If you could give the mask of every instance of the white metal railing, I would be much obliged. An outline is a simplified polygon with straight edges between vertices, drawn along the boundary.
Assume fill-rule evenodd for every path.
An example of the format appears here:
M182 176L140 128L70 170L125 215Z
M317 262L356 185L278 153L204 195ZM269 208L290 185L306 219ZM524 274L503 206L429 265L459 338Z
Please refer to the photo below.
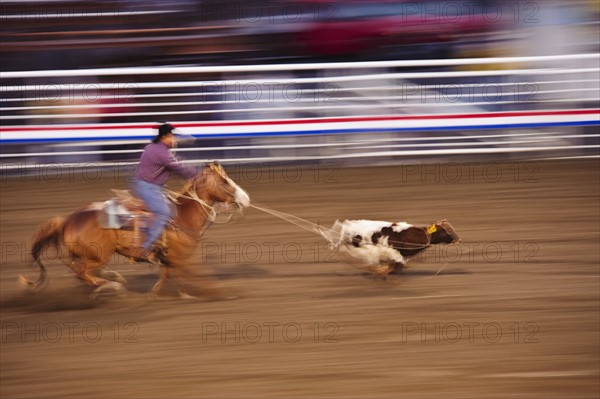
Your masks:
M404 61L191 67L157 67L90 69L85 70L0 72L0 141L4 145L0 160L40 164L50 160L75 164L84 157L109 165L132 161L140 151L140 145L155 133L156 120L168 120L196 138L218 140L220 144L178 149L193 162L201 162L217 153L224 160L247 162L332 159L521 152L597 151L598 135L580 129L600 124L599 97L600 53L533 57L511 57ZM37 141L36 150L11 147L11 143L26 144ZM107 156L122 157L122 161L104 161ZM456 67L474 69L479 66L487 67L479 70L451 70ZM287 136L284 143L277 142L275 136ZM431 135L423 135L422 131L436 131ZM123 145L138 146L122 150ZM510 130L497 134L498 128Z
M57 70L33 71L1 72L0 78L51 77L95 76L144 75L195 73L220 73L243 72L283 71L298 70L325 70L329 69L340 70L372 68L407 67L421 67L444 66L497 64L520 63L542 63L556 61L598 60L599 53L582 54L524 57L503 57L415 60L383 61L326 63L280 64L232 66L169 67L139 67L88 69L63 71Z

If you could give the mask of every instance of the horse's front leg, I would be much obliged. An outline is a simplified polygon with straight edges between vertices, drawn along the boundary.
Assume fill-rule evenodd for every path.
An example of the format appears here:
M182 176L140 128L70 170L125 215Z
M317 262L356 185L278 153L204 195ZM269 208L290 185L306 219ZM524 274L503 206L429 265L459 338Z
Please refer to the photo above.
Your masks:
M160 277L156 284L155 284L151 290L151 295L155 297L157 297L164 284L169 277L169 270L168 266L162 265L161 264L160 273Z
M211 277L186 263L170 263L169 277L173 279L177 287L180 298L185 299L194 298L200 296L214 300L236 299L237 297L222 287Z

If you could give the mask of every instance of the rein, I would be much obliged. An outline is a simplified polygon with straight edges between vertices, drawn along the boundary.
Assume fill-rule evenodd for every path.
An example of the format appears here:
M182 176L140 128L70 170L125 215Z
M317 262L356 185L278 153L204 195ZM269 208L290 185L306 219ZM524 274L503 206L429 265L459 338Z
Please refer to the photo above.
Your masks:
M175 204L180 205L179 198L189 199L198 203L207 215L207 220L211 223L226 223L230 221L232 214L231 214L224 220L217 221L217 217L219 213L215 208L215 206L211 205L204 200L199 197L196 191L196 182L184 192L180 193L165 189L165 191L169 197Z
M212 223L216 220L217 213L214 207L199 197L195 191L196 190L189 190L185 193L179 193L169 190L165 190L170 198L175 204L180 205L181 203L177 200L180 198L184 198L192 200L198 203L207 215L207 220Z
M200 239L212 223L228 223L234 214L231 214L223 220L217 221L218 213L214 206L199 197L196 191L196 183L193 183L185 192L181 193L166 189L164 191L170 200L177 205L182 205L179 201L180 198L188 199L198 203L206 215L206 221L198 233L192 231L173 224L176 228L190 236Z

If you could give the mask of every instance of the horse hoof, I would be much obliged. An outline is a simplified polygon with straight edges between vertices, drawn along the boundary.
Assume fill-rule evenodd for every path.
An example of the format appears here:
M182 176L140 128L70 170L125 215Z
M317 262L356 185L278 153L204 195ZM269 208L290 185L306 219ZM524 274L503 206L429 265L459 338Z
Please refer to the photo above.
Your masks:
M129 282L122 276L120 275L116 277L114 281L115 282L122 284L126 284Z
M166 299L169 298L159 294L159 291L152 290L148 293L148 297L152 300L159 300Z
M105 270L101 273L101 277L111 281L116 282L123 284L127 284L128 282L121 274L115 271L111 270Z
M127 291L123 284L113 281L104 284L95 289L90 295L91 300L97 300L98 296L102 294L106 291L113 291L117 294L122 294Z
M181 291L179 291L179 298L182 299L188 299L186 300L193 299L197 299L197 298L186 293Z
M122 283L114 281L111 281L97 288L96 291L101 291L109 289L111 289L118 292L124 291L125 289L124 285Z
M21 286L32 292L38 292L42 290L46 285L48 281L39 281L35 282L26 277L22 275L18 276L18 281Z
M31 280L26 277L22 275L21 274L18 278L18 282L23 286L28 287L32 287L34 284Z
M159 293L162 288L162 284L161 286L160 282L157 282L152 288L150 292L153 296L158 296Z

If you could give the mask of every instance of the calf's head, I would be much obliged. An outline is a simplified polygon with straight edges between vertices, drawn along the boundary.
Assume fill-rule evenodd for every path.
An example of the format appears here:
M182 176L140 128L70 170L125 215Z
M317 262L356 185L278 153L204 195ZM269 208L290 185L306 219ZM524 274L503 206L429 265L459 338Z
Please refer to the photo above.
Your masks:
M450 223L445 219L434 223L427 228L427 232L431 235L431 244L444 243L450 244L459 243L462 241Z

